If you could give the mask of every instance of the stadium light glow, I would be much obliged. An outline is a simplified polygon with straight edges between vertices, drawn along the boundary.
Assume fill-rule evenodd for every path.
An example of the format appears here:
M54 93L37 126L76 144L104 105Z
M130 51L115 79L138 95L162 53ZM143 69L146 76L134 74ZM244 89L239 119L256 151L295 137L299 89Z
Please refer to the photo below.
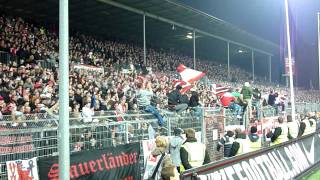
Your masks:
M189 32L188 35L192 35L192 32Z
M194 36L187 34L189 35L186 35L187 40L188 39L192 39L193 37Z
M239 48L238 53L243 53L244 51L240 49Z

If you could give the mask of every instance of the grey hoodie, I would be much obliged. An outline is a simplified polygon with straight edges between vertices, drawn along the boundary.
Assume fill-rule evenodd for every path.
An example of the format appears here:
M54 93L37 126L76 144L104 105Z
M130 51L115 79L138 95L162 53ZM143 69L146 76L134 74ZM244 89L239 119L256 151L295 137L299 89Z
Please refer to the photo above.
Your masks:
M179 167L181 163L180 153L180 149L184 141L184 139L180 136L176 136L172 138L170 142L170 152L173 164L177 167Z

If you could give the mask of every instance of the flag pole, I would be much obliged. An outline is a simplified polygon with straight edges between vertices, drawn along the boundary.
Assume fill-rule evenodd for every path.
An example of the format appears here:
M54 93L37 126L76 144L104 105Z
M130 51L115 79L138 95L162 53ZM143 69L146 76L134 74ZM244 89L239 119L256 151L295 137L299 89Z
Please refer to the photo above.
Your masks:
M288 49L289 73L290 91L291 110L292 120L295 121L295 103L294 92L293 77L292 64L291 47L290 30L289 13L288 0L285 0L285 7L286 27L287 45Z
M317 17L318 23L317 22L318 27L317 25L318 29L317 27L318 31L318 63L319 67L318 71L319 79L319 91L320 89L320 12L317 13Z

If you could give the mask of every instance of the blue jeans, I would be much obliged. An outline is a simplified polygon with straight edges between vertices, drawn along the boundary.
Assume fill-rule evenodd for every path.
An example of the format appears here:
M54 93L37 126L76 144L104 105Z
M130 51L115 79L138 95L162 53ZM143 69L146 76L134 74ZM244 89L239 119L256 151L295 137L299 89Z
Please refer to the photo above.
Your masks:
M240 105L237 104L233 102L231 102L229 106L229 108L235 111L236 111L236 115L241 115L242 110Z
M159 112L154 106L148 105L145 107L145 111L154 115L158 120L158 122L159 126L163 126L164 124L164 120L162 116L161 116Z
M196 119L201 119L199 118L203 116L203 113L202 108L197 106L198 107L192 107L191 111L193 111L195 116L198 118Z

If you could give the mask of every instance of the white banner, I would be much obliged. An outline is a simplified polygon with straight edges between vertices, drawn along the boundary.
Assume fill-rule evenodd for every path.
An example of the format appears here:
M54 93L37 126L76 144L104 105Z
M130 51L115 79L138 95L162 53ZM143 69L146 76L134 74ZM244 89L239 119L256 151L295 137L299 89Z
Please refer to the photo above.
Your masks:
M25 160L8 161L6 162L7 170L8 180L39 180L38 173L37 161L36 158L31 158L33 159Z
M79 64L81 65L74 65L73 68L76 69L91 71L100 72L100 73L104 73L104 69L102 68L101 68L94 66L87 65L83 65Z
M154 148L156 147L155 140L156 139L151 139L149 140L143 140L142 142L143 154L144 160L144 164L146 164L147 159L151 153Z

